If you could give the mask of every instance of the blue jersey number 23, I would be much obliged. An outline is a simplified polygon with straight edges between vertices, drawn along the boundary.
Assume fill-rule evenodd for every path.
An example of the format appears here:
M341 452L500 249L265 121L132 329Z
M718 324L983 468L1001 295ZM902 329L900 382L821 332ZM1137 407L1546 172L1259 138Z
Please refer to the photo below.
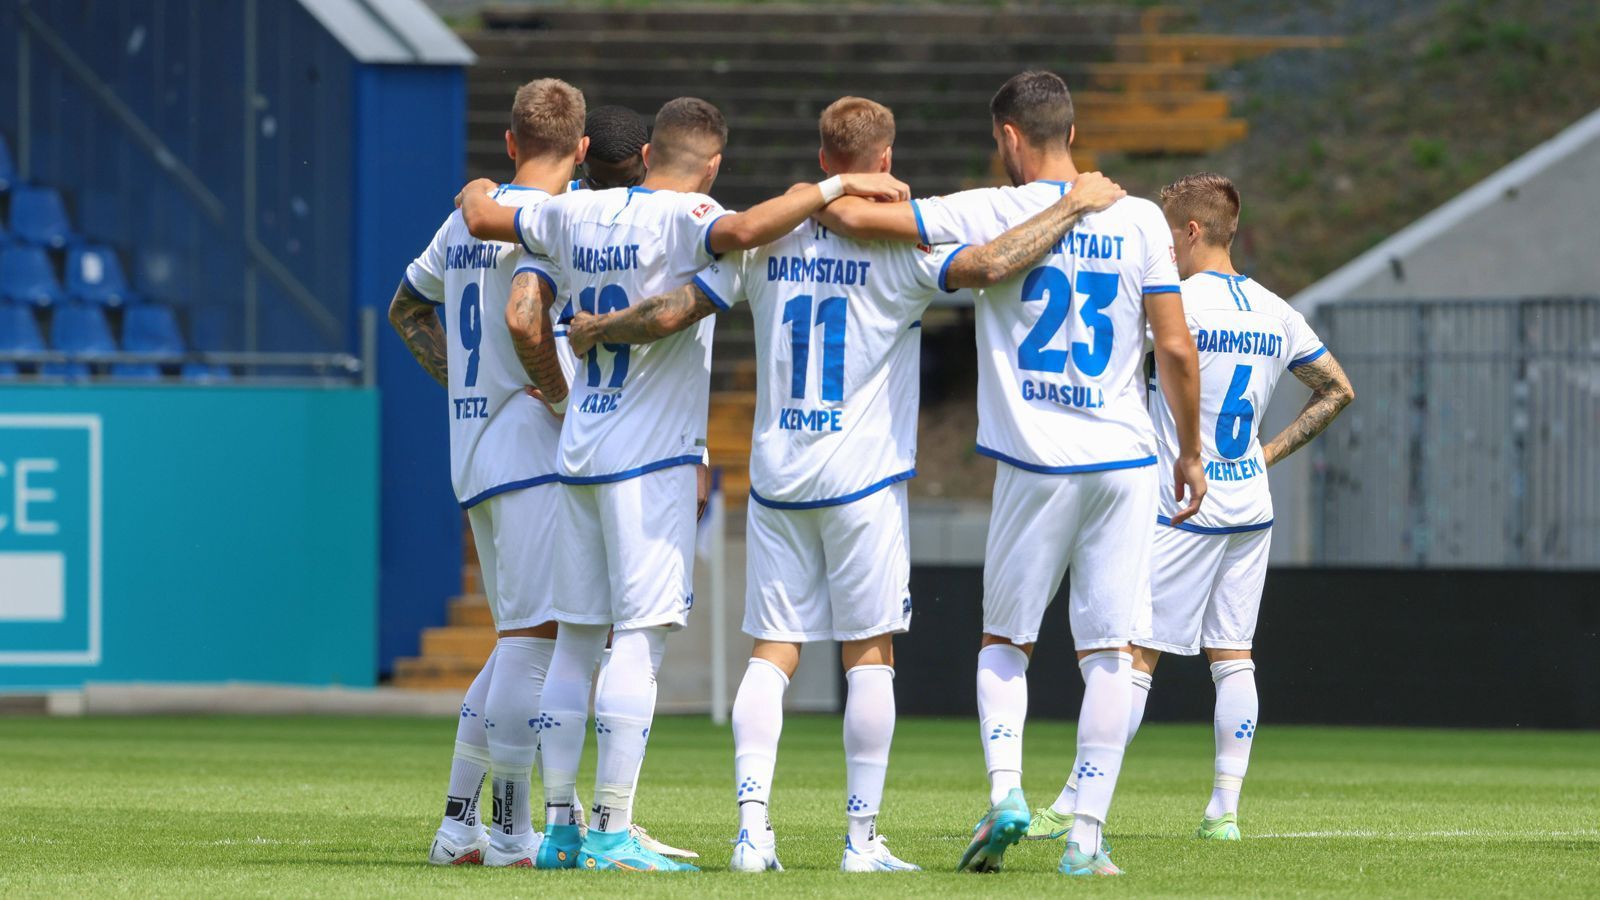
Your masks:
M1045 266L1033 269L1024 280L1021 298L1024 302L1045 301L1045 309L1019 347L1018 364L1021 369L1054 373L1064 372L1069 355L1074 366L1083 376L1096 377L1103 373L1110 359L1114 336L1114 323L1103 311L1118 297L1119 277L1116 273L1078 271L1075 284L1070 284L1066 273L1056 267ZM1071 311L1074 288L1085 298L1078 311L1080 320L1092 331L1091 343L1074 341L1069 350L1046 348L1061 329Z

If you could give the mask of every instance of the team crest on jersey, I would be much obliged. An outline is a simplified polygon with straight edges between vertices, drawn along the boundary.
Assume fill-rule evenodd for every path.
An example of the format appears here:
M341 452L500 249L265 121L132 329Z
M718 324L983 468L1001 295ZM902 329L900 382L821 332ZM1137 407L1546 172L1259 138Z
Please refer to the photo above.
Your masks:
M702 219L713 210L714 205L710 203L701 203L691 211L691 215L698 219Z

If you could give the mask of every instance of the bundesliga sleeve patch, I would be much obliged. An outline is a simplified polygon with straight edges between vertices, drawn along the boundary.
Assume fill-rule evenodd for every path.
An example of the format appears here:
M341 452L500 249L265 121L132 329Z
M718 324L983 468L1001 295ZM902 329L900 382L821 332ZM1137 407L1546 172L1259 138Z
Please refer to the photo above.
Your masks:
M710 203L701 203L691 210L691 215L698 220L702 220L714 210L714 204Z

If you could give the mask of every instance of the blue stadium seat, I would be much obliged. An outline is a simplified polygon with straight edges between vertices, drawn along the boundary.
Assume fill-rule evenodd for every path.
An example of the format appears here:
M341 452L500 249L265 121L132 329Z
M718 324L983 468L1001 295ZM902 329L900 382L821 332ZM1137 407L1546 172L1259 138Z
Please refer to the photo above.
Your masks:
M62 298L62 292L47 254L42 248L17 244L13 244L0 249L0 299L7 299L43 307L58 303Z
M7 362L0 362L0 379L16 378L19 374L18 366L15 363Z
M102 245L87 245L71 248L67 255L65 279L67 294L76 299L113 307L134 301L135 297L128 284L118 258L110 248Z
M51 188L35 186L17 186L12 191L10 225L16 239L55 248L63 248L76 239L59 193Z
M80 357L89 357L116 352L117 345L103 311L99 307L80 303L71 303L58 308L53 315L50 330L50 342L53 348Z
M19 353L41 352L46 349L45 344L32 310L23 305L0 301L0 351Z
M10 190L16 179L14 162L8 145L3 136L0 136L0 193L4 193Z
M186 349L173 309L169 307L153 304L142 304L129 307L124 315L122 342L124 351L131 353L147 353L179 357ZM156 380L163 375L158 361L133 363L120 363L112 366L111 373L114 377L132 380Z

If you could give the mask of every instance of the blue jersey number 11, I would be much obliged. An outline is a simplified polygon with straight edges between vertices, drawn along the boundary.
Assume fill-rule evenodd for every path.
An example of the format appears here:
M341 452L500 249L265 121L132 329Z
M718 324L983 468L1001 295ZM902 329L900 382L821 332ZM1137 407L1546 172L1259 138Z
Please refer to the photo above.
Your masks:
M847 301L842 295L821 300L815 307L815 326L822 328L823 336L821 399L825 401L841 401L843 397ZM791 394L793 399L805 399L809 367L810 338L813 327L813 296L800 294L784 304L783 322L791 326L792 359Z

